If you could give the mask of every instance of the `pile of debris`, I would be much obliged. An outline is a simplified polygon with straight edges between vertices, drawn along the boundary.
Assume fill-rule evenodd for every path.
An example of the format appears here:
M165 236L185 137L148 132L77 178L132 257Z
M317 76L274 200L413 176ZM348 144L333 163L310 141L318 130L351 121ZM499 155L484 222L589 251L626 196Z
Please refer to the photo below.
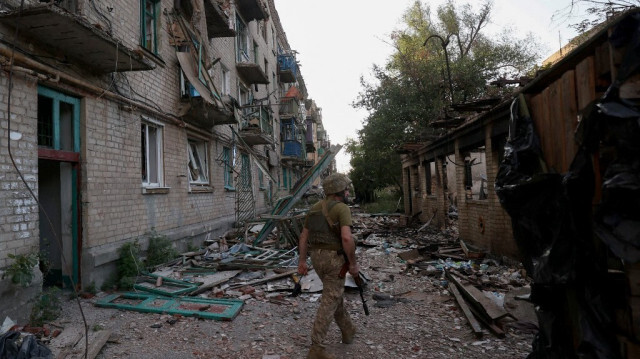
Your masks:
M387 273L391 281L398 275L413 275L423 276L430 281L434 288L441 288L454 298L475 334L479 337L483 334L483 326L499 337L504 337L506 328L514 327L527 332L537 332L537 325L532 305L528 302L530 291L530 281L521 264L507 258L492 258L487 254L459 239L455 225L455 219L448 223L448 229L440 230L424 226L401 225L409 221L401 215L374 215L363 213L355 213L355 221L354 233L358 239L358 245L370 256L396 256L396 270L369 267L374 270L381 270ZM388 306L390 301L401 299L402 295L392 295L375 293L372 299L377 300L376 306Z

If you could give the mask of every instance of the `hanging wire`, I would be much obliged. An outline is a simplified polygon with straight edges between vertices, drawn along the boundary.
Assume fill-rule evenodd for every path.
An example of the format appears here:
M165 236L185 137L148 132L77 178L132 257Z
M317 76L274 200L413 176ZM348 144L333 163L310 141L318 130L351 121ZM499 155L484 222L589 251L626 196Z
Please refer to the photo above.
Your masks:
M66 267L68 262L62 248L62 242L55 230L55 228L50 218L42 204L29 185L21 171L18 167L13 156L11 145L11 99L13 83L13 71L15 50L19 32L19 23L24 7L24 0L21 0L19 12L14 24L15 28L14 37L11 46L11 54L8 81L7 106L7 146L9 157L13 166L21 180L32 197L38 205L40 210L44 215L50 227L51 232L59 247L62 261ZM84 326L85 332L85 348L84 357L88 358L88 325L86 319L80 300L75 281L72 273L69 277L74 295L80 311Z

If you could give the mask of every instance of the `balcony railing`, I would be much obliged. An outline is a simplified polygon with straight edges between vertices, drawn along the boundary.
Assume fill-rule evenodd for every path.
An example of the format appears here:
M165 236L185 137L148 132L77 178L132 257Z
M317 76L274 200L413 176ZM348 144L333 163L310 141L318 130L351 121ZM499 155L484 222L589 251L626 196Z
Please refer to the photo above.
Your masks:
M297 76L297 69L298 67L294 55L278 55L278 72L280 77L280 81L284 83L292 83L296 82Z
M281 117L297 117L299 110L299 103L297 99L292 97L287 98L281 98L280 102L279 113Z
M265 105L257 105L253 106L247 106L243 107L243 117L240 134L245 142L250 145L268 144L272 143L273 135L273 129L271 115L267 106Z

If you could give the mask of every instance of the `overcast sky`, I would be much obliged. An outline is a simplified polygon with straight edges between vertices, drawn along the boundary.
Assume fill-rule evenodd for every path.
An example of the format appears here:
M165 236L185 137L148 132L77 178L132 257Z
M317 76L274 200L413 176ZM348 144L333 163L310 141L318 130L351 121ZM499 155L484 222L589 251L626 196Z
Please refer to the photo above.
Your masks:
M297 56L309 95L322 109L323 123L333 144L344 144L347 138L355 138L357 130L362 128L362 121L367 115L366 111L353 109L352 105L361 90L360 77L371 78L371 69L373 64L383 65L393 49L389 44L389 33L401 27L401 16L415 0L275 0L276 7L291 48L299 52ZM490 32L499 32L500 28L511 27L520 39L530 32L536 37L542 46L541 51L543 58L551 54L575 35L565 22L551 21L554 13L567 7L571 0L494 0ZM343 148L336 158L339 171L345 172L349 171L349 157ZM434 10L443 0L422 1ZM467 2L476 5L479 1L471 0Z

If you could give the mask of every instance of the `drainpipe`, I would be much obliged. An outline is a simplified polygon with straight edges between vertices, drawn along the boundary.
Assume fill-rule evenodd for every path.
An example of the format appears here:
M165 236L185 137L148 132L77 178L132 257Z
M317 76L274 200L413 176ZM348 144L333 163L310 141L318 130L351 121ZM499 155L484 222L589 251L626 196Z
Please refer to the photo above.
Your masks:
M143 103L140 103L118 94L94 85L84 80L80 79L58 70L50 66L34 60L18 52L14 51L4 44L0 44L0 55L10 59L13 58L14 63L18 63L25 67L18 67L19 71L27 73L38 77L45 76L47 80L54 79L56 83L58 81L69 84L101 97L105 97L120 103L139 108L163 118L182 128L188 127L185 122L173 116L160 112L156 109Z

